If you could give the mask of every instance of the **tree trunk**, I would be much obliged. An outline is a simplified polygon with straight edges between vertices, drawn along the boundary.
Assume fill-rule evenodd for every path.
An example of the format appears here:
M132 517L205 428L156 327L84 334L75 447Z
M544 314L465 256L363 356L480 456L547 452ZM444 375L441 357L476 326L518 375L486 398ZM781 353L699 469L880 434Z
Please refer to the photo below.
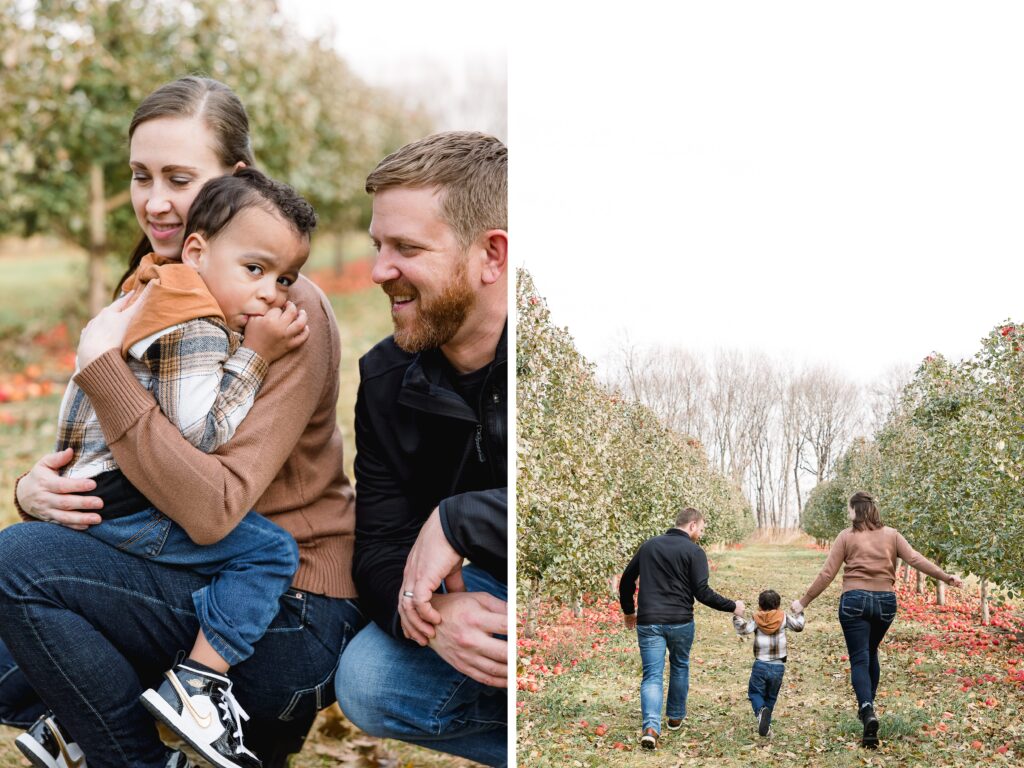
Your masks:
M916 573L916 585L915 592L918 594L923 594L924 588L924 575L919 569Z
M89 222L90 245L88 255L88 277L87 284L89 317L95 316L109 301L105 260L107 250L106 223L106 214L107 210L102 166L94 162L90 167Z
M344 270L344 258L343 237L336 233L333 238L333 265L335 276L341 276Z
M536 625L540 599L539 590L539 579L533 578L531 581L531 586L529 594L527 598L526 613L523 632L525 638L533 638L536 633Z
M987 579L981 578L981 612L982 624L986 626L990 625L990 615L988 597Z
M910 579L911 569L910 565L904 559L903 564L903 579L904 583L909 583Z
M946 604L945 601L945 583L941 581L936 581L936 604L941 606Z
M581 597L577 595L578 596L574 596L572 603L572 611L574 618L581 618L583 614L583 608L582 601Z

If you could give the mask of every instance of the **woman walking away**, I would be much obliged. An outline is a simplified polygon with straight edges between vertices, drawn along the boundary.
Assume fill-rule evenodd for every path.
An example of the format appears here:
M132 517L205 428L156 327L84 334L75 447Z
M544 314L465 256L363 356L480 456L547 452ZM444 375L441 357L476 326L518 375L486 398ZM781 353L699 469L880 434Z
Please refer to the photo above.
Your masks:
M844 565L843 585L839 606L839 619L848 649L852 683L858 702L858 717L863 723L863 747L877 747L879 723L873 706L880 673L877 649L896 616L897 603L894 591L897 558L901 558L912 567L955 587L962 587L962 580L957 576L948 574L912 548L898 530L882 525L875 499L867 492L857 492L850 498L848 513L852 525L838 535L819 574L801 599L793 601L792 610L799 614L833 581L840 565Z

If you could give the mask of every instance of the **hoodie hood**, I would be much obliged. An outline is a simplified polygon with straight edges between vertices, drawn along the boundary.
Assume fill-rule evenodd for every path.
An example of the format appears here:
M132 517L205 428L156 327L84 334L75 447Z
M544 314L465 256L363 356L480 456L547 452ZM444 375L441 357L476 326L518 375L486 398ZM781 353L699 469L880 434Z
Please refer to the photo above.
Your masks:
M775 610L765 611L759 610L755 612L753 618L759 629L764 633L770 635L775 634L781 627L785 619L785 613L780 609L773 609Z
M135 316L129 324L122 348L122 356L126 357L132 345L152 334L176 324L203 317L216 317L223 321L223 313L199 274L187 265L151 253L142 259L137 269L122 285L122 291L126 292L144 288L149 283L154 283L146 300L145 311ZM141 290L137 290L126 306L130 306L141 294Z

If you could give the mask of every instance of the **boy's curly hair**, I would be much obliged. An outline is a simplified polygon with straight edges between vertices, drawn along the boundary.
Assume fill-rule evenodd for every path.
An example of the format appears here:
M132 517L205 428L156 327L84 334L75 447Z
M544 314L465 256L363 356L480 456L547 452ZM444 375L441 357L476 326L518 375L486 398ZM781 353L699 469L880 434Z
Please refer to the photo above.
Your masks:
M761 592L758 597L758 604L760 609L765 611L778 609L781 602L781 597L776 591L768 589Z

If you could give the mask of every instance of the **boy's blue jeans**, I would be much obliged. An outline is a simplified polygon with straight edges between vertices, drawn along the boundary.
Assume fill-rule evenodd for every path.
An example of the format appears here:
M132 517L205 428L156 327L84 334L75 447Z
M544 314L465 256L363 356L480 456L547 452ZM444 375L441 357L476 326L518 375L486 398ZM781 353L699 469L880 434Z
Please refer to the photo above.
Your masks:
M152 507L126 516L107 520L87 530L90 535L122 551L163 564L187 568L210 578L209 583L192 594L196 613L206 640L232 667L252 655L253 645L264 633L278 611L278 600L290 585L298 565L298 549L293 537L281 528L255 512L249 512L232 532L214 544L201 546L191 541L184 529Z
M852 590L841 594L838 611L839 618L848 650L851 673L851 681L858 700L859 707L867 703L873 703L879 682L880 672L877 649L896 616L897 602L894 592Z
M685 718L689 679L689 655L695 633L695 623L691 621L685 624L655 624L637 625L637 631L643 671L643 677L640 688L643 731L652 726L660 735L665 655L667 649L669 656L670 673L666 711L669 719L680 719Z
M507 690L483 685L457 671L431 649L392 637L371 621L351 642L342 656L335 682L338 701L345 715L363 731L374 736L397 739L462 757L491 766L507 765ZM463 575L467 592L485 592L507 601L507 586L475 566L465 565Z
M784 664L772 664L759 660L755 660L752 668L748 686L748 697L756 716L762 708L767 707L771 712L774 708L781 688L785 670Z

